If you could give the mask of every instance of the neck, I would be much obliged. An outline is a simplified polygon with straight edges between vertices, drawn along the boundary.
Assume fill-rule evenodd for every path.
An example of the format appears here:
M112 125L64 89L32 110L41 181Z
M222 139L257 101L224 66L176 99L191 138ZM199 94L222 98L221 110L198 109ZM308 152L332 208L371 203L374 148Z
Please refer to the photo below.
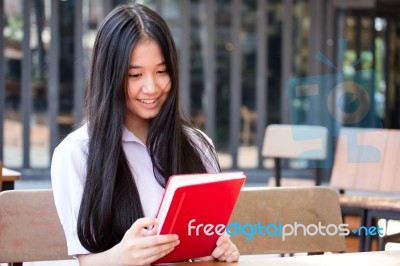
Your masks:
M126 128L130 131L137 137L145 144L146 144L148 134L149 124L149 120L137 119L125 119L125 121L124 123Z

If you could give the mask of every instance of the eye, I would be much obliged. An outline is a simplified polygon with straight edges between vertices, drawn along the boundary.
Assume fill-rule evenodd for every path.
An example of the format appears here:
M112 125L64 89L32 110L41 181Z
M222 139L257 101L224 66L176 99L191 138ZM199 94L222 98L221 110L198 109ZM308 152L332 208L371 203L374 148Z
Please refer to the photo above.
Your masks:
M142 74L129 74L128 76L133 78L137 78L142 76Z
M166 74L168 74L167 70L163 70L161 71L157 71L156 73L161 75Z

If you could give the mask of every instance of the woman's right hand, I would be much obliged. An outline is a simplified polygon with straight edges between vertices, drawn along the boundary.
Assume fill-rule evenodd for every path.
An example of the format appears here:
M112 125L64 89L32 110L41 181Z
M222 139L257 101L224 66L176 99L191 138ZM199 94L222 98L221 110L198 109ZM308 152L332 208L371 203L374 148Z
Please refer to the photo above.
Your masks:
M121 242L109 250L102 253L86 255L82 255L78 257L80 265L148 265L160 258L171 252L179 243L178 235L174 234L162 235L157 235L157 220L153 218L140 218L127 230ZM149 230L146 228L153 228Z
M157 235L157 220L153 218L140 218L128 229L120 243L114 247L117 248L116 256L117 255L116 259L121 262L122 265L147 265L153 262L171 252L179 243L178 235L174 234L162 235ZM152 228L149 230L146 228Z

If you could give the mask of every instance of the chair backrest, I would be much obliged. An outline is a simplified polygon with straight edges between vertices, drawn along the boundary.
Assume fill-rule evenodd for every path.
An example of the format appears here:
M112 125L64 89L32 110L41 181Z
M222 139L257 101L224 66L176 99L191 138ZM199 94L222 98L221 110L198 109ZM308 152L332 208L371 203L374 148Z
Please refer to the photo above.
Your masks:
M262 150L262 154L264 157L277 158L299 159L322 160L326 159L327 155L327 147L328 129L322 126L310 125L297 125L275 124L271 124L266 128L264 138Z
M33 261L58 260L72 258L67 256L67 247L64 233L56 211L52 190L18 190L16 191L5 191L0 193L0 263L7 263Z
M388 193L400 193L400 182L397 180L400 175L400 130L384 129L350 128L342 127L337 142L337 146L334 163L331 176L330 185L338 189L368 191Z
M230 224L239 223L244 231L251 232L250 225L255 225L260 224L267 227L269 234L262 235L253 231L254 235L252 239L249 238L249 233L231 236L232 240L238 247L240 253L244 255L289 253L306 252L313 253L331 251L345 251L345 235L338 235L339 226L342 222L342 218L338 198L337 192L327 187L297 187L281 188L271 187L247 188L242 189L230 220ZM297 225L297 237L294 234L286 236L283 241L283 232L288 232ZM332 236L328 235L314 234L319 226L323 233L328 231ZM304 229L300 224L305 225L310 234L304 236ZM228 227L229 231L235 230L235 227Z
M274 159L274 167L275 183L273 178L269 180L269 185L281 186L281 159L295 159L318 160L323 160L327 158L328 142L328 129L322 126L312 125L298 125L276 124L271 124L266 128L263 141L262 154L265 157ZM321 173L317 167L314 185L320 185L321 181ZM293 180L286 179L285 184L292 186L300 183ZM308 186L313 185L303 181L302 183L306 184Z

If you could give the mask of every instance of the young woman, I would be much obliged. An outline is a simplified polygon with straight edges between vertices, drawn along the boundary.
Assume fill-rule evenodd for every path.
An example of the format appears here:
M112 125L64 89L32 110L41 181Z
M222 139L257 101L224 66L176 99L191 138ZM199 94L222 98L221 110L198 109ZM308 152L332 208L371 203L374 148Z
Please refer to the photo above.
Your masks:
M172 36L164 20L157 14L144 6L135 4L119 6L110 13L98 30L93 51L85 98L86 118L84 124L64 139L53 154L51 173L56 207L66 235L69 255L78 257L80 265L148 265L173 250L180 243L177 235L156 235L157 222L155 218L168 177L174 174L213 172L220 171L216 154L210 139L183 119L179 109L179 86L177 53ZM239 252L228 236L224 235L219 238L215 249L208 259L217 259L221 261L238 261Z

